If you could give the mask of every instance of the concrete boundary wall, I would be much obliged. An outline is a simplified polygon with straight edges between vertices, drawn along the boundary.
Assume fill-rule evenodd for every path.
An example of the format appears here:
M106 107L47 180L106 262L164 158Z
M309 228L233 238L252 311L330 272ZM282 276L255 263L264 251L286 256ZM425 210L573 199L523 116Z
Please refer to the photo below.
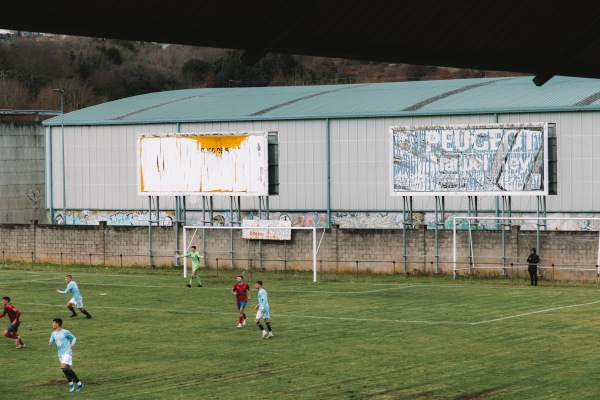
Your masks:
M0 221L7 223L26 223L33 219L42 220L45 216L44 189L44 147L44 135L40 122L0 122L0 183Z
M0 262L19 261L42 263L126 266L176 266L182 261L175 259L178 232L182 249L182 227L153 227L150 234L148 227L126 226L109 226L103 223L98 226L41 225L34 221L30 224L0 224ZM454 252L452 230L439 230L436 243L436 231L422 227L405 231L393 230L340 229L334 225L331 229L317 230L317 241L319 246L317 266L320 271L337 271L379 273L429 273L452 274L454 269L453 256ZM312 231L294 231L290 241L262 241L241 239L241 231L200 229L193 242L205 255L205 265L210 268L223 268L290 269L312 270ZM527 272L526 260L530 247L536 247L537 235L535 231L522 231L515 227L506 231L472 231L473 257L469 257L468 231L459 231L457 238L457 274L526 276ZM540 275L559 280L597 280L596 267L598 255L598 232L541 231L540 236Z

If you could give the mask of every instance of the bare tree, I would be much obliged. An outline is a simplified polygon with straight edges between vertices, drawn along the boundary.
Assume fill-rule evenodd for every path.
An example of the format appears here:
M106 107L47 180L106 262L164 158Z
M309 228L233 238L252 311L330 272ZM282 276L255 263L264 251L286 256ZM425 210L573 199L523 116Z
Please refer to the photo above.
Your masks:
M2 79L0 82L0 109L28 109L30 101L28 89L15 79Z
M45 197L42 189L39 188L39 186L33 188L29 188L23 193L18 193L22 196L26 197L29 201L31 203L31 207L33 212L32 220L39 219L38 212L40 208L39 205L40 201Z

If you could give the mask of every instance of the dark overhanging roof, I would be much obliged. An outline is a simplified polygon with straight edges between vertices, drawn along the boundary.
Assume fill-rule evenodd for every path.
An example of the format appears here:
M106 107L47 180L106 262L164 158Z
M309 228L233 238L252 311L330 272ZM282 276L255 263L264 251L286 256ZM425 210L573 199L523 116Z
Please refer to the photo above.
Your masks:
M0 28L4 29L188 45L245 50L243 61L251 65L269 52L388 62L527 73L535 75L534 82L540 86L555 75L600 78L600 3L538 0L490 2L482 1L398 1L367 3L320 1L180 1L94 1L90 2L58 0L54 2L32 0L24 2L5 2L0 9Z

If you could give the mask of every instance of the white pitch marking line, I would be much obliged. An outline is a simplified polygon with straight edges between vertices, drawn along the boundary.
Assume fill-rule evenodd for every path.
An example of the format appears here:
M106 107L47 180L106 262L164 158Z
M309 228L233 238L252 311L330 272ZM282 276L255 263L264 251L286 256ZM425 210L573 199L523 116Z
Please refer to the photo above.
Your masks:
M593 302L585 303L566 306L557 307L541 310L520 314L488 320L471 323L471 325L475 325L487 323L500 321L515 318L532 315L536 314L545 313L558 310L578 307L592 305L600 303L600 301L595 301Z
M403 320L381 319L363 318L341 317L319 316L293 315L277 314L276 317L300 318L315 319L338 320L356 321L363 322L377 322L400 323L429 324L432 325L471 325L472 323L465 322L445 321L433 321L411 320Z
M298 290L284 291L287 293L316 293L321 294L319 293L330 294L339 294L343 293L344 295L351 294L364 294L380 292L402 289L407 289L415 286L409 285L398 285L400 286L388 287L390 288L372 290L362 291L337 291L315 290ZM274 289L273 292L279 292L278 290Z
M424 324L433 325L470 325L473 323L465 322L443 321L402 320L367 318L338 317L324 316L295 315L277 314L272 314L272 317L317 319L328 320L343 320L348 321L371 322L404 323ZM193 310L177 310L171 309L167 310L152 308L138 308L111 306L94 306L94 309L99 310L110 310L154 312L169 312L187 314L202 314L227 315L238 314L233 311L221 312L223 311ZM20 303L26 305L33 305L42 307L57 308L64 308L64 306L55 304L35 303Z
M379 319L367 318L340 317L322 316L274 314L275 317L292 318L321 319L324 320L343 320L348 321L371 322L404 323L436 325L476 325L494 322L526 316L559 310L584 306L599 304L600 301L557 307L504 317L488 320L476 322L436 321L412 320ZM227 315L234 314L234 312L228 312L210 311L204 310L200 311L182 310L175 310L171 309L172 312L187 314L204 314ZM95 309L109 309L135 311L157 312L164 311L151 308L129 308L106 306L96 306ZM32 303L23 303L21 304L33 305L56 308L63 307L54 304Z

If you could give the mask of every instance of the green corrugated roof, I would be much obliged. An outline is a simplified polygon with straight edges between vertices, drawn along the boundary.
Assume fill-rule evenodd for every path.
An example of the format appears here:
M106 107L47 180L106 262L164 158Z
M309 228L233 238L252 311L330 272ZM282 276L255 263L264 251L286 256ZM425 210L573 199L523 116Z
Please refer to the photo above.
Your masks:
M541 87L535 86L531 77L491 78L339 85L266 87L252 88L212 88L177 90L146 94L118 100L64 114L64 125L143 124L181 122L301 119L341 118L461 114L474 114L595 110L600 109L600 80L570 77L555 77ZM49 126L61 125L61 117L56 117L42 123Z

